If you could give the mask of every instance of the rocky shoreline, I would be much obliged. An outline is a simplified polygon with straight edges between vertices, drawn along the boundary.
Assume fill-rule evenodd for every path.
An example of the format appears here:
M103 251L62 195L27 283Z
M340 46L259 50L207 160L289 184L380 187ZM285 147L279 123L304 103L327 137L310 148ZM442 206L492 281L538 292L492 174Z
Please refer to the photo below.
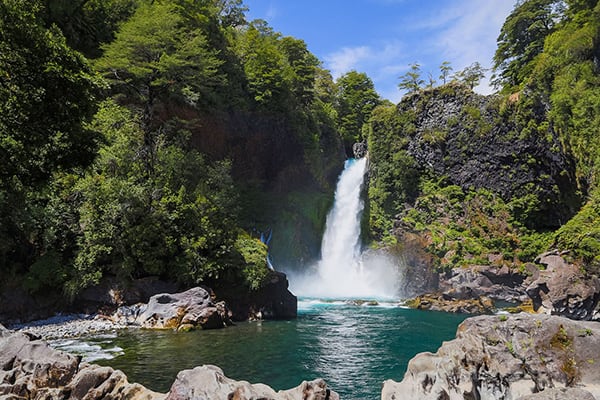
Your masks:
M513 312L525 311L560 316L576 320L593 321L600 321L600 280L597 276L584 273L580 267L567 261L564 254L557 251L550 251L537 257L536 262L526 264L521 268L516 268L505 265L475 265L454 268L450 271L439 274L436 285L406 302L409 307L428 310L476 314L490 314L496 311L496 303L515 304L509 310Z
M476 399L499 400L533 400L552 399L571 400L600 399L600 324L595 322L575 321L562 317L539 314L535 315L522 313L517 315L502 315L480 316L467 319L458 327L456 339L443 343L436 353L422 353L415 356L409 363L404 379L400 383L389 380L385 382L382 393L382 400L435 400L444 399L453 400Z
M557 316L521 313L516 315L487 315L468 318L457 328L456 339L443 343L436 353L419 353L410 361L402 382L384 381L381 400L455 400L476 399L499 400L600 400L600 326L597 322L572 320ZM340 399L321 379L302 383L296 388L277 392L268 386L229 379L218 367L207 365L180 372L168 393L156 393L136 383L130 383L121 371L82 362L81 358L53 349L43 340L64 335L76 336L87 329L93 328L99 331L112 331L128 327L103 318L76 315L59 317L34 323L30 326L16 326L20 331L12 331L0 326L0 399L106 399L183 400L194 399L217 400L223 399L322 400Z
M597 322L600 286L596 277L583 277L577 268L567 263L560 254L548 253L537 259L545 268L517 271L502 267L478 266L456 269L440 280L440 292L421 295L408 304L416 308L455 312L490 313L495 309L492 300L523 301L529 304L530 313L483 315L465 320L459 327L455 339L444 343L436 353L417 354L409 363L407 371L402 381L385 381L381 400L454 400L477 399L500 400L536 400L555 399L600 400L600 326ZM0 399L135 399L156 400L213 399L334 400L339 398L322 379L304 383L294 389L276 392L269 386L228 379L216 366L202 366L180 372L168 393L155 393L137 384L130 384L123 372L82 362L81 358L50 348L45 341L127 329L171 329L180 331L222 328L231 324L232 313L224 302L218 302L208 289L198 287L174 294L160 293L150 297L149 302L119 307L114 313L93 315L83 314L61 315L44 320L10 326L10 331L0 325Z
M11 331L0 325L0 398L4 400L36 399L57 400L61 399L94 400L106 399L115 400L162 400L223 399L308 400L339 400L337 393L327 388L327 384L321 379L301 383L298 387L277 392L265 384L252 384L227 378L218 367L207 365L180 372L168 393L160 393L152 391L139 384L129 382L123 372L110 368L82 362L81 358L52 348L44 341L30 333ZM71 323L79 323L83 320L72 320Z

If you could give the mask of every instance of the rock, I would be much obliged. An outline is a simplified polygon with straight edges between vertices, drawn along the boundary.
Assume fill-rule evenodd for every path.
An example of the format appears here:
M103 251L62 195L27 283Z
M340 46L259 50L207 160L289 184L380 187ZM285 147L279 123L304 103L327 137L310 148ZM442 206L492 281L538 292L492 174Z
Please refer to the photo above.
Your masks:
M4 285L0 283L0 320L6 324L10 324L46 318L54 314L57 309L68 309L68 306L59 293L53 293L45 291L34 295L29 293L20 286Z
M577 200L574 205L570 199L578 199L575 166L569 154L560 148L558 134L550 127L542 133L549 140L541 141L535 135L523 136L515 134L523 129L515 119L501 114L495 103L498 99L493 96L482 96L459 84L448 84L429 90L424 90L404 97L397 107L400 118L410 118L411 132L392 132L403 139L394 142L395 150L405 150L413 159L419 173L439 179L443 177L446 183L460 186L464 191L483 188L491 190L508 203L513 198L532 195L531 186L535 187L535 195L540 201L540 209L526 221L534 227L557 228L577 212ZM538 107L532 107L540 121L545 119L545 107L540 103ZM373 137L387 137L377 129L391 129L383 124L380 128L374 125ZM377 165L379 154L372 154L373 166Z
M166 400L210 399L275 399L277 395L275 391L266 385L260 384L253 385L247 382L241 381L239 382L226 377L221 369L215 366L207 365L188 370L185 370L178 373L177 377L168 394Z
M154 392L136 383L129 383L123 372L107 367L79 362L81 358L51 348L43 341L24 333L0 329L0 399L11 400L23 399L68 400L164 400L165 398L173 400L218 400L222 399L241 400L339 400L338 394L327 388L327 384L321 379L301 383L297 388L276 392L269 386L262 384L252 384L227 378L221 369L209 365L179 372L168 394Z
M45 342L20 332L5 331L0 332L0 398L13 399L70 399L77 400L82 399L91 400L110 399L161 400L166 396L151 391L138 384L130 384L123 373L110 368L80 363L80 358L51 348Z
M575 265L567 263L565 259L556 251L541 254L536 260L538 264L545 266L545 270L539 272L539 277L527 287L526 292L533 302L534 309L555 315L559 315L578 320L589 320L593 318L600 299L600 280L595 276L589 276L584 273Z
M283 391L279 391L279 398L283 400L340 400L339 395L335 392L327 388L326 382L322 379L316 379L309 382L305 381L295 388Z
M534 274L527 269L523 271L507 266L492 266L472 265L466 267L454 268L448 273L440 277L440 290L446 295L454 298L471 299L477 299L483 296L496 300L504 301L514 303L519 303L527 299L526 288L532 281L531 275Z
M232 320L237 321L264 319L292 319L297 317L297 298L288 289L288 281L285 274L277 271L272 271L270 277L270 281L257 291L249 292L240 291L240 289L235 287L214 287L215 291L227 304L232 313Z
M134 321L143 328L156 329L179 329L182 325L187 331L190 327L194 328L209 329L221 328L230 323L230 316L229 311L224 303L214 303L208 291L200 287L195 287L184 292L173 294L162 293L151 297L149 302L144 309L140 308L139 313ZM134 314L136 312L129 309Z
M355 158L361 158L365 157L368 153L368 149L367 144L366 142L358 142L353 144L352 149L354 157Z
M516 399L546 390L568 388L564 393L577 393L570 389L576 387L600 398L600 362L600 325L593 322L575 321L555 316L519 314L511 316L506 315L480 316L467 319L458 327L456 339L443 343L436 353L421 353L410 361L404 379L399 383L389 380L384 383L381 400L404 399L418 400L459 399L476 399L499 400ZM551 397L532 397L537 398L555 398Z
M521 397L517 400L596 400L596 398L588 391L576 388L560 388L558 389L548 389L541 392Z
M174 283L162 281L155 277L147 277L134 280L125 287L121 281L114 277L104 277L99 284L85 289L78 295L76 303L78 310L87 313L94 313L99 310L103 310L108 313L114 312L118 307L122 306L148 302L150 297L159 293L176 292L179 286Z
M289 390L276 392L269 386L262 384L253 384L243 381L236 381L225 376L220 368L210 365L205 365L189 370L184 370L179 373L168 394L166 400L213 399L225 399L248 400L254 399L271 400L339 400L337 393L328 389L326 383L321 379L303 383L297 387Z
M439 275L436 271L434 265L434 257L426 251L428 244L420 235L405 230L401 221L395 222L394 233L398 238L401 248L397 257L404 261L405 268L402 269L403 278L399 280L401 286L399 289L400 294L405 297L413 297L428 292L438 290L439 284Z
M424 310L439 311L455 313L480 314L485 314L492 313L495 309L493 301L489 298L483 296L476 298L462 298L465 296L459 295L455 298L451 297L451 294L446 293L442 294L437 294L425 294L417 297L406 302L406 305L412 308Z

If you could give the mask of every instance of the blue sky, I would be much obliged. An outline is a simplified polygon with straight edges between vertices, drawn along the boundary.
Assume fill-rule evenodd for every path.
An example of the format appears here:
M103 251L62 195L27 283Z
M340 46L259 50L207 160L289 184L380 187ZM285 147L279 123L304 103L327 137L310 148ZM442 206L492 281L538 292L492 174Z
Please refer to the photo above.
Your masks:
M456 72L477 61L486 68L491 67L498 34L505 19L514 7L516 0L245 0L249 19L264 19L276 31L305 41L310 51L318 57L335 78L353 69L368 74L381 96L396 103L403 95L397 87L400 76L407 72L411 63L419 62L425 79L430 72L436 79L439 75L439 65L444 61L449 61ZM476 90L485 94L492 93L493 89L486 78Z

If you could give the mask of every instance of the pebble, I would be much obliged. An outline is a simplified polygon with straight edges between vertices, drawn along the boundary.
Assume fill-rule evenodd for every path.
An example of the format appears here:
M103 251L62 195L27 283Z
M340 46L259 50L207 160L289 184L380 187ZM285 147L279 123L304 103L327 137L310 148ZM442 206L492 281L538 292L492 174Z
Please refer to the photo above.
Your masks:
M23 332L31 334L46 340L69 338L78 337L90 334L109 332L132 327L116 323L101 316L75 314L70 315L60 315L47 319L9 326L7 328L11 330Z

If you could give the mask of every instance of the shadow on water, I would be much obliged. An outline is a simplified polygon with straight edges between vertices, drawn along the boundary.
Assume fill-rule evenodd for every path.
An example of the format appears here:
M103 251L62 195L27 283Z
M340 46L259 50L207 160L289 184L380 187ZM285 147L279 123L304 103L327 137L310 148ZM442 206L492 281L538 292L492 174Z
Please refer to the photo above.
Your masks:
M386 379L402 380L409 359L419 352L436 350L443 340L453 339L457 325L466 317L450 314L410 310L392 306L360 306L336 303L316 303L300 309L298 320L242 323L237 326L220 330L179 333L168 331L149 331L139 330L121 331L109 344L104 337L104 345L122 348L122 354L99 363L123 370L132 382L138 382L154 390L167 392L178 371L205 364L214 364L222 368L227 376L234 379L265 383L277 390L295 387L303 381L320 377L325 379L330 387L341 395L342 399L379 399L382 382ZM94 343L93 338L86 341Z

